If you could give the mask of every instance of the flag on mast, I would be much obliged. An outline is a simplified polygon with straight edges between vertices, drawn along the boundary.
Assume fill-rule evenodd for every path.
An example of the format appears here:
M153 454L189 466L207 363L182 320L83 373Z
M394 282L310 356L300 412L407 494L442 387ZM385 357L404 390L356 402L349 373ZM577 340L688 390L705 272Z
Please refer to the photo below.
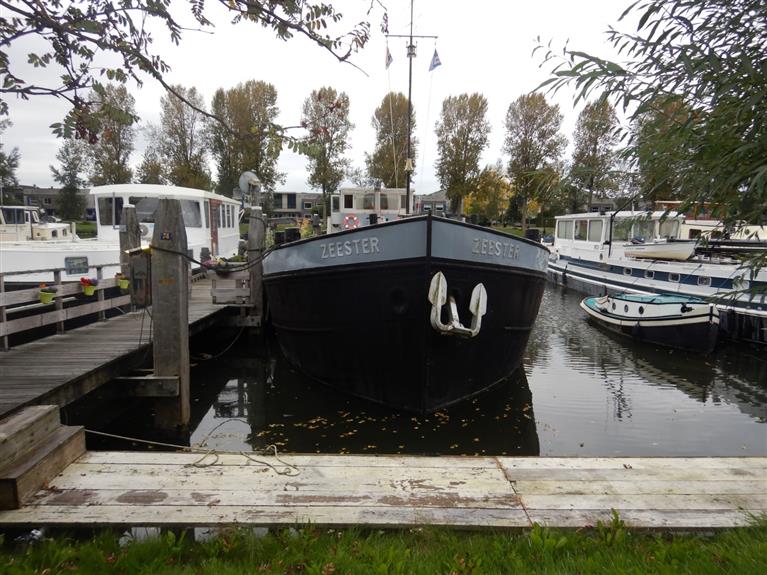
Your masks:
M389 50L388 46L387 45L386 52L386 69L388 69L393 60L393 59Z
M435 49L434 54L429 67L429 72L433 71L435 68L441 65L441 62L438 55L436 48Z

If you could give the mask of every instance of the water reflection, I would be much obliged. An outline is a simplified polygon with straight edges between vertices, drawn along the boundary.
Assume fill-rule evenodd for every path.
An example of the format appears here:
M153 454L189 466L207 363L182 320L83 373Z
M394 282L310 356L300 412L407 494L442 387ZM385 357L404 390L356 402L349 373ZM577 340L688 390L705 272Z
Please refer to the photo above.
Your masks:
M251 359L239 357L195 375L209 382L222 381L221 391L191 441L226 450L259 449L274 443L281 452L442 454L499 454L538 455L539 448L530 390L524 372L520 370L486 394L427 416L420 416L398 411L363 400L341 395L321 385L310 382L295 372L280 356Z

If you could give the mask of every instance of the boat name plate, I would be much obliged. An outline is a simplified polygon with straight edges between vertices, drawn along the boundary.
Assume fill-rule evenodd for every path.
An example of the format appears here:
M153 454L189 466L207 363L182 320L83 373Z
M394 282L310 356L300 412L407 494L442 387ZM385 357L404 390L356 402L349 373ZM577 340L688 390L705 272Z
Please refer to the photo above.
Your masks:
M340 242L328 242L320 244L321 248L321 259L337 258L354 255L380 253L379 238L375 236L368 237Z
M488 255L510 259L517 259L519 256L519 247L509 242L504 242L475 237L472 240L472 254L480 255Z

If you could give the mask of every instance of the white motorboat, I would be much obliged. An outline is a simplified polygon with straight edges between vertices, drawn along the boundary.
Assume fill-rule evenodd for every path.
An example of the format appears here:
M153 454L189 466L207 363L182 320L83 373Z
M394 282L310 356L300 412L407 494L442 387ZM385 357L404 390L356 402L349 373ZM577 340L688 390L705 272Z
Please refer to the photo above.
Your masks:
M90 192L96 203L97 238L81 239L71 229L69 224L51 224L40 221L33 208L24 208L24 214L12 213L14 224L4 224L0 252L0 271L5 277L6 283L33 283L53 281L53 269L61 269L62 281L78 281L95 266L103 266L103 277L110 277L119 271L119 236L123 206L130 205L135 206L143 241L148 242L152 237L155 211L161 198L180 199L185 224L190 255L199 260L206 252L212 256L230 256L236 254L239 246L239 227L240 205L236 200L206 191L180 187L148 184L122 184L93 187Z
M695 255L696 241L678 241L656 240L648 243L641 242L624 244L624 254L629 257L639 258L684 261Z

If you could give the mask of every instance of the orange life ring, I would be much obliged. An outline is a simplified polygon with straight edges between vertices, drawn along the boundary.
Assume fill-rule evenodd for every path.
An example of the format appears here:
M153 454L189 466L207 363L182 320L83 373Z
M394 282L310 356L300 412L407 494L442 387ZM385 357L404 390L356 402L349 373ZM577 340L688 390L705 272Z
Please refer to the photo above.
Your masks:
M360 219L355 215L351 214L346 216L345 217L343 223L345 229L354 229L360 226Z

